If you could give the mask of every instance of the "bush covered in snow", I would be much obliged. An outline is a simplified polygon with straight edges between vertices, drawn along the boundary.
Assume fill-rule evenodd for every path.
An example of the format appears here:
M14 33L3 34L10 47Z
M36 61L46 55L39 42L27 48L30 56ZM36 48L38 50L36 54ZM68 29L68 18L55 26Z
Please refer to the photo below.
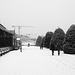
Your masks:
M40 44L40 48L46 47L44 46L45 44L45 37L43 37Z
M49 48L51 37L53 36L53 32L47 32L45 36L44 45L46 48Z
M65 43L63 47L64 51L64 53L75 54L75 25L71 25L67 32L66 33L65 39L64 43Z
M38 37L36 41L36 46L40 46L42 40L42 36L38 36Z
M54 46L53 50L55 47L55 50L61 49L61 51L63 47L63 43L65 35L64 31L60 28L59 28L55 30L50 42L50 49L52 49L53 44Z

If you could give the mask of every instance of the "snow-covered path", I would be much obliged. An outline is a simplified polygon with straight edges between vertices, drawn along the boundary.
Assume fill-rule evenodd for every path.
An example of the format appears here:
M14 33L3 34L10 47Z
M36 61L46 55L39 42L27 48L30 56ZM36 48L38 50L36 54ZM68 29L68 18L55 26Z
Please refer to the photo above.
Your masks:
M26 47L23 46L23 52L18 51L20 50L9 52L8 54L4 55L1 57L0 58L0 75L75 75L75 55L71 55L63 54L63 53L62 51L60 56L58 56L56 51L54 56L51 55L51 51L47 49L40 50L40 48L38 47L28 47L24 46Z

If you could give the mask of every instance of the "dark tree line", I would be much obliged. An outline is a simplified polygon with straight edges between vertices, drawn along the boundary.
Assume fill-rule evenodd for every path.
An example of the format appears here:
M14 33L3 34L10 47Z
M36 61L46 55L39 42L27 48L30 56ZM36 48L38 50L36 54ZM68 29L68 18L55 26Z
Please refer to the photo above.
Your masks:
M65 33L61 28L57 28L54 32L55 33L51 32L47 32L45 36L44 37L40 36L39 35L36 42L36 46L40 46L40 48L43 48L44 47L49 49L53 51L57 50L58 52L58 56L59 54L59 53L61 50L65 53L70 54L75 54L75 25L71 25L69 29L67 31L65 35Z

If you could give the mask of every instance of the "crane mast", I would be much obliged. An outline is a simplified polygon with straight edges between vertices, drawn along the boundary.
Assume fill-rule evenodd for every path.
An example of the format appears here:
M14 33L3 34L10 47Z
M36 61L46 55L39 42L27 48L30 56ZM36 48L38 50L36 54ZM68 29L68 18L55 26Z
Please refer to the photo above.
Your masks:
M18 29L19 36L20 34L21 27L33 28L34 26L12 26L13 27L14 27L14 31L15 33L15 28L17 27Z

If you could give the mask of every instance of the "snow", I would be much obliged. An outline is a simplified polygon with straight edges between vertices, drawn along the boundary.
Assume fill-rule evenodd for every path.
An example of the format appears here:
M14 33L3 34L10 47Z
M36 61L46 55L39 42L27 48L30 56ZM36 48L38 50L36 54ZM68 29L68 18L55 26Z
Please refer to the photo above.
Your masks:
M75 73L75 55L72 55L64 54L62 51L60 56L57 55L57 51L55 51L55 55L53 57L50 50L49 49L45 49L45 48L42 50L41 51L39 47L29 46L31 47L24 46L22 47L23 51L21 53L20 50L18 50L12 51L6 54L1 57L0 58L0 75L74 75Z
M27 46L28 44L33 45L35 45L35 42L28 41L30 42L26 41L28 42L22 42L22 46Z

